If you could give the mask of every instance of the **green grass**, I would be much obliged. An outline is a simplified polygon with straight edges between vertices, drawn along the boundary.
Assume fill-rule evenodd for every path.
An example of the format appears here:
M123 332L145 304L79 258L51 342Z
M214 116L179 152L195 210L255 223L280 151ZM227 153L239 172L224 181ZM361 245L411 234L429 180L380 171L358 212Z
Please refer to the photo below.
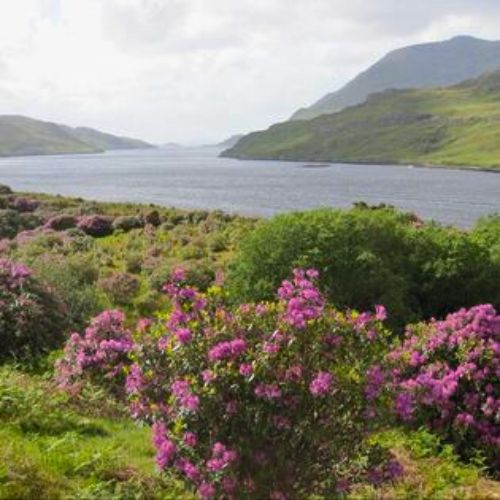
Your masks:
M41 376L26 374L9 367L2 367L0 374L0 499L47 499L70 498L88 499L92 498L113 499L131 498L138 499L157 499L191 498L177 481L163 478L156 473L149 429L137 426L124 414L120 414L114 404L102 397L98 404L84 404L79 408ZM106 410L112 413L106 416Z
M479 498L486 499L500 498L500 483L486 478L480 463L476 464L463 464L454 453L452 446L442 444L439 439L424 429L413 431L395 428L379 434L372 440L378 444L390 448L405 469L404 475L393 484L384 486L377 492L370 487L365 487L356 491L353 496L360 495L364 498L384 498L419 499L427 498L440 499L452 499Z
M321 116L311 120L301 120L274 125L267 130L247 135L234 147L224 152L224 156L242 158L371 163L391 163L500 168L500 71L454 87L433 89L390 91L370 97L366 103L348 108L338 113Z

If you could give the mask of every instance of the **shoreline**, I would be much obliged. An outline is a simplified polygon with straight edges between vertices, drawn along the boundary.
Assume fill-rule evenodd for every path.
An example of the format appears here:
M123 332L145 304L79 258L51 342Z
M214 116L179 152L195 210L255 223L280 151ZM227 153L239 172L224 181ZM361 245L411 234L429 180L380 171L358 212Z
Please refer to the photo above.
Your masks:
M459 165L429 164L414 162L412 163L394 162L364 161L330 160L289 159L279 158L242 158L234 156L224 156L221 154L219 158L231 159L241 161L273 161L295 163L306 163L302 167L313 168L314 164L316 168L336 165L365 166L373 165L374 166L386 166L390 167L394 166L410 168L435 169L457 170L477 172L500 173L500 167L475 166Z

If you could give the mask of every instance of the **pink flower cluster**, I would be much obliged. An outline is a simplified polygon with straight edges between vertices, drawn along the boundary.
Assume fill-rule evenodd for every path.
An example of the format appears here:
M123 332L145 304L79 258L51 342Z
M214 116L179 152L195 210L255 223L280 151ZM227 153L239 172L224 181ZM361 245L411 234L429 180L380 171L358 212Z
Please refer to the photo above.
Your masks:
M121 311L109 310L102 313L93 319L83 334L73 333L66 345L63 358L57 362L57 379L62 387L77 390L83 375L88 376L99 383L104 379L107 383L115 386L118 390L122 390L124 369L130 364L129 355L134 345L131 333L125 326L125 316ZM139 369L137 365L132 371L137 379L139 375ZM130 378L126 384L130 386L134 383ZM140 386L139 379L134 384Z
M208 351L208 359L213 362L230 358L234 359L238 358L241 354L243 354L247 346L245 340L237 338L231 341L223 341L218 343Z
M21 288L28 278L31 276L31 272L28 267L21 263L17 263L6 259L0 259L0 285L12 290Z
M297 268L293 272L293 281L284 280L278 291L278 297L286 303L286 310L284 316L285 322L294 327L301 329L306 327L307 321L315 319L321 316L325 304L325 300L322 295L316 287L314 281L319 275L318 271L311 269L306 271Z
M493 458L500 447L500 399L498 391L498 382L500 378L500 318L493 306L487 304L461 310L448 316L444 321L434 321L408 328L404 342L387 356L392 369L391 378L395 393L394 410L404 420L429 425L446 438L460 444L460 449L470 453L476 445Z
M333 376L328 372L319 372L314 378L310 384L309 389L312 395L316 397L320 397L325 395L330 392L333 380Z

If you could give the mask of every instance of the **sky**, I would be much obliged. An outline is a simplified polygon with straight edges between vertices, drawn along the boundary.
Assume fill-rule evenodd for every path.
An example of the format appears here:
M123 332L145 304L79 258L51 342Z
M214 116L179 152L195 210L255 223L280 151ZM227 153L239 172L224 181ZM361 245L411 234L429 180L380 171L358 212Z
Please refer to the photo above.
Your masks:
M411 44L446 39L459 34L467 34L488 39L500 39L500 0L71 0L0 0L0 114L20 114L74 126L89 126L113 133L141 138L156 143L177 142L185 144L201 144L217 142L233 134L266 128L273 123L286 120L298 108L309 105L327 93L335 90L392 49Z

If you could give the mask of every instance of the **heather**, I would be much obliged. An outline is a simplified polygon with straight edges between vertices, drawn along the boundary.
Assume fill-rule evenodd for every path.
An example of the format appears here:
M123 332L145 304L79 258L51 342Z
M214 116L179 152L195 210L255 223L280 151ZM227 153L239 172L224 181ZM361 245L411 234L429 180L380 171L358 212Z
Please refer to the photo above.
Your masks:
M498 215L482 219L470 232L445 227L393 209L360 204L348 211L322 210L279 216L265 222L216 212L180 210L155 206L102 203L45 195L3 192L0 203L11 221L0 242L0 257L6 265L0 292L7 296L8 351L0 368L0 457L0 498L194 498L198 497L313 498L494 498L498 491L495 441L498 424L497 326L500 292L498 285L500 227Z

